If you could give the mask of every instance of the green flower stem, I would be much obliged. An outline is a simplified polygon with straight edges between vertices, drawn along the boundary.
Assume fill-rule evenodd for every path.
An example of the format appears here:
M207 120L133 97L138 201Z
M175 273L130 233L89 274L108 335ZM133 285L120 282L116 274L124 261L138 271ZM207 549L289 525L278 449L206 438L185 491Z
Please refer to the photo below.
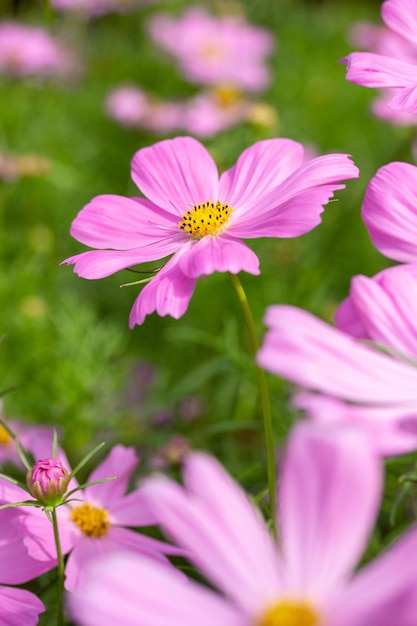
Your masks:
M276 533L275 521L276 507L276 472L271 407L265 372L260 367L256 366L258 383L260 394L263 418L267 471L268 487L270 502L273 532ZM255 324L250 306L245 292L238 276L234 274L229 273L230 278L242 308L250 339L252 351L255 356L260 347Z
M56 512L56 508L54 507L51 512L52 521L54 533L54 538L56 547L57 557L58 583L57 615L57 626L64 626L64 608L63 604L64 596L64 563L61 546Z

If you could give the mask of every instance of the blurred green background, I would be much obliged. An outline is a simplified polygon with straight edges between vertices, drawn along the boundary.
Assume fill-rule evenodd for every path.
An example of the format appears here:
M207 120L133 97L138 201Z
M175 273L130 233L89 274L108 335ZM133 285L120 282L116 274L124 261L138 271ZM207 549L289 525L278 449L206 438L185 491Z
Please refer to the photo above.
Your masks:
M92 196L105 193L131 195L138 193L130 179L129 163L136 150L162 137L125 129L105 115L103 103L110 89L124 82L134 82L164 98L184 97L197 92L176 70L172 61L152 44L146 32L146 21L153 12L166 10L177 16L190 2L158 2L125 15L108 15L85 23L67 15L54 15L47 25L42 7L36 1L3 2L0 9L1 19L14 17L28 24L44 25L75 47L84 69L80 77L68 83L0 78L0 152L37 154L50 163L43 174L0 182L0 248L2 257L0 328L5 337L0 350L2 388L17 387L4 397L5 417L21 417L31 423L48 423L60 426L63 443L73 461L101 440L135 445L144 458L144 469L175 434L185 437L191 447L211 449L247 484L264 484L261 416L253 361L241 312L227 275L216 274L199 281L189 309L181 320L149 316L142 327L128 330L128 318L138 287L119 288L133 277L127 271L97 282L78 278L69 267L59 265L63 259L86 249L68 235L71 221ZM331 321L336 306L347 294L351 276L360 273L371 275L389 264L372 246L359 216L364 189L377 168L394 159L410 160L411 129L391 127L369 115L369 104L376 92L348 83L338 60L352 50L347 42L347 30L357 20L379 21L380 2L347 1L256 0L241 4L249 22L269 28L279 43L269 62L275 79L261 98L277 113L277 124L262 128L244 123L205 142L222 171L232 165L243 149L259 139L277 136L293 138L320 152L349 152L361 170L361 178L350 183L325 210L321 227L295 240L266 239L249 242L261 260L262 276L241 275L262 337L262 315L268 304L289 303L305 308ZM287 405L291 386L269 376L277 441L280 445L294 417ZM215 12L226 3L200 3Z

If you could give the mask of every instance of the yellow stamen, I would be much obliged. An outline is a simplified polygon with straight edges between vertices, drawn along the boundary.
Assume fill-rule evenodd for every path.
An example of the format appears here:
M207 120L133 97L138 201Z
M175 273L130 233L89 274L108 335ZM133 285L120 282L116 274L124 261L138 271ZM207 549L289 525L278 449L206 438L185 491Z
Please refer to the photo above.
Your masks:
M182 216L182 221L178 223L179 228L190 234L192 238L198 240L205 236L210 235L214 236L223 231L230 218L233 208L229 207L228 203L223 204L220 201L214 202L210 200L201 204L195 205Z
M305 601L289 600L285 600L269 606L256 623L256 626L320 626L321 620L316 611Z
M0 426L0 445L5 445L9 444L12 439L12 438L6 430L1 424Z
M213 88L212 91L213 94L216 99L218 106L223 109L228 109L233 107L239 103L242 99L241 94L237 89L231 86L223 85L218 85Z
M70 516L72 521L77 525L86 536L93 537L101 537L106 535L111 525L110 521L108 519L108 512L104 509L96 507L87 502L73 508Z

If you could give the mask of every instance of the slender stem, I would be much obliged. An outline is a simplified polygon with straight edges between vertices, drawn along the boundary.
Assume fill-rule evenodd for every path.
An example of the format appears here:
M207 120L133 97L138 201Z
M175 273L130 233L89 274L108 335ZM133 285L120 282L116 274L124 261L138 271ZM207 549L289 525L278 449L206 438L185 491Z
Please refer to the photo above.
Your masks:
M268 488L271 508L272 526L274 533L276 533L275 521L276 507L276 471L275 462L274 441L270 401L265 371L256 365L257 376L260 395L263 419L267 470ZM260 346L254 320L247 296L237 275L229 273L230 278L242 308L250 339L252 351L254 355L258 352Z
M56 547L57 557L58 583L57 619L57 626L64 626L64 608L63 604L64 596L64 563L61 546L56 512L56 508L54 507L51 513L54 533L54 538Z

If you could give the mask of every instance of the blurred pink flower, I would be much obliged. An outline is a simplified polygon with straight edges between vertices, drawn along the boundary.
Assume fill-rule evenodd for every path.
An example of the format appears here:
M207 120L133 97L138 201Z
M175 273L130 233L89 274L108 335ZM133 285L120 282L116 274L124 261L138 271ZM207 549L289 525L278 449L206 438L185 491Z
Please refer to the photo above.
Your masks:
M368 26L369 46L375 52L353 52L341 61L347 66L347 80L360 85L376 88L395 88L396 92L392 96L388 103L391 108L404 113L417 114L417 80L416 76L417 54L417 33L416 4L415 0L384 0L381 9L381 15L389 31L388 33L382 29L373 31ZM359 35L360 40L366 45L367 33L364 28Z
M343 188L339 181L359 176L358 171L347 155L339 154L326 155L304 162L302 145L288 139L275 139L258 142L244 151L234 166L219 177L215 163L205 148L192 137L176 137L139 150L132 159L132 178L147 199L108 195L98 196L84 207L72 223L71 234L77 240L98 250L88 251L66 259L64 263L75 264L74 272L85 278L96 280L136 264L174 255L140 293L130 314L130 327L142 323L147 315L153 312L178 318L185 313L198 277L218 271L236 273L243 271L259 275L259 260L242 239L264 237L295 237L310 231L321 222L320 214L335 190Z
M45 30L11 21L2 21L0 25L0 73L21 78L29 76L41 76L45 77L65 75L74 69L74 58L61 42L54 38Z
M155 98L141 89L132 85L127 85L114 89L108 96L105 103L105 110L109 116L128 128L141 129L156 133L162 134L175 132L179 130L183 127L184 112L184 104L180 101L162 101Z
M177 18L163 13L152 16L148 24L152 39L174 57L186 79L194 83L206 85L224 84L252 91L258 91L266 88L270 80L270 73L265 63L266 57L272 53L275 43L273 35L265 29L248 24L241 15L212 16L202 8L190 7L185 10L182 16Z
M281 547L276 545L253 503L242 489L211 456L200 453L191 454L185 462L182 486L166 478L154 477L145 482L144 491L166 534L189 552L192 563L213 586L209 588L191 580L180 580L148 560L125 555L103 560L90 571L86 583L68 600L76 622L82 626L112 626L117 620L127 626L154 624L161 626L241 626L283 624L303 624L327 626L411 626L410 616L417 612L417 529L413 528L384 554L354 574L354 569L366 545L378 512L382 485L382 468L359 430L351 428L327 428L305 423L297 425L290 437L280 477L277 514Z
M385 455L399 454L417 449L417 265L404 265L385 270L373 277L357 276L352 279L350 295L339 308L336 314L337 328L333 328L306 312L289 306L273 306L267 310L265 322L269 329L257 358L258 364L265 369L303 386L333 397L328 399L304 394L295 400L297 406L306 410L312 417L324 421L333 420L352 421L361 424L378 453ZM353 406L335 400L358 403ZM358 340L365 340L372 345L364 345Z
M362 216L374 246L383 254L389 258L406 263L417 263L417 166L408 163L398 162L392 162L379 169L368 185L362 207Z
M44 612L45 608L42 602L32 593L26 590L7 587L0 585L0 610L1 620L4 625L11 626L36 626L38 623L38 618L39 614Z
M59 11L70 11L94 17L113 12L123 13L133 10L139 6L151 4L155 1L153 0L50 0L53 8Z
M2 404L0 401L0 416L7 424L14 433L18 436L19 440L25 451L33 454L42 442L42 446L49 449L49 455L52 449L53 433L53 427L45 426L35 426L26 424L22 421L5 419L2 414ZM0 467L7 463L11 463L22 469L23 464L18 454L14 441L1 424L0 426Z
M219 86L198 94L192 98L188 99L185 104L185 112L183 118L183 126L184 130L199 137L211 137L224 130L245 121L249 115L250 109L250 105L249 101L242 97L236 89Z

